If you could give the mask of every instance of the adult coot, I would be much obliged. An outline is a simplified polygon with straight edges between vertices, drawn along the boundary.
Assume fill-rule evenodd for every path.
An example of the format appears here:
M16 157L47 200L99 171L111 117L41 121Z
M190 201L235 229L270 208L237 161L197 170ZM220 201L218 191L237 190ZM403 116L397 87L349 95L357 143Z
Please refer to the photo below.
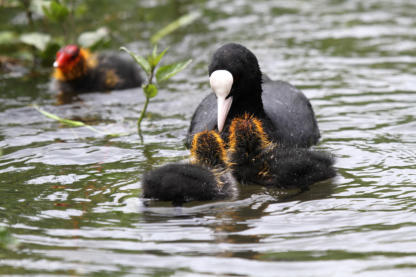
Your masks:
M188 148L194 135L204 130L219 130L224 140L228 140L229 132L229 127L233 119L247 113L254 116L260 120L267 135L272 141L291 146L308 147L318 142L320 134L312 107L309 101L303 93L288 83L281 81L273 81L264 76L262 81L262 73L259 67L257 59L253 53L242 45L234 43L224 45L215 51L209 66L210 85L214 93L207 96L198 106L192 118L186 141Z
M195 135L192 143L191 156L191 161L189 164L181 163L173 163L162 166L145 174L142 182L143 197L167 201L171 201L175 204L182 204L183 202L194 201L217 200L221 199L232 198L237 195L237 186L236 181L227 167L228 163L223 141L216 131L205 131Z
M239 182L267 186L282 188L297 188L304 189L308 186L316 182L330 178L336 175L333 166L334 160L329 154L308 149L289 146L284 146L273 143L268 140L261 121L252 116L246 115L241 118L234 118L230 126L229 149L229 163L233 173Z
M133 61L123 54L109 51L96 54L92 54L86 49L81 48L76 45L67 45L59 50L56 55L56 59L53 64L54 70L53 76L56 81L57 89L62 93L70 93L74 94L97 91L106 91L131 88L141 86L142 80L138 66Z

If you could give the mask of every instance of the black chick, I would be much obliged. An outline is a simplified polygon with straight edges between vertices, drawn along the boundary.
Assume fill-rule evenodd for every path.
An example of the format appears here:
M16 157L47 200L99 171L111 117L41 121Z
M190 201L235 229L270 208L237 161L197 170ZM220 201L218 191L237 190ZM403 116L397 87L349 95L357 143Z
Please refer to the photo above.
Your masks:
M237 196L237 184L231 173L227 168L227 157L223 141L216 131L205 131L195 135L192 143L191 156L191 161L189 164L181 163L174 163L165 165L149 172L144 175L142 187L143 191L143 197L156 199L164 201L171 201L175 204L180 204L191 201L196 201L217 200L231 198Z
M263 128L261 121L254 117L247 115L243 117L234 119L231 124L230 128L229 147L229 161L233 174L239 182L278 187L287 189L292 188L299 188L303 189L312 184L335 176L336 173L333 167L334 160L329 154L304 148L291 147L285 146L281 147L278 145L269 141Z
M67 45L58 51L56 55L56 59L53 65L55 69L53 75L57 89L59 90L60 94L75 95L80 93L100 91L118 90L136 87L139 87L142 83L142 79L137 64L125 55L120 53L112 52L103 52L96 54L90 53L87 49L81 48L76 45Z

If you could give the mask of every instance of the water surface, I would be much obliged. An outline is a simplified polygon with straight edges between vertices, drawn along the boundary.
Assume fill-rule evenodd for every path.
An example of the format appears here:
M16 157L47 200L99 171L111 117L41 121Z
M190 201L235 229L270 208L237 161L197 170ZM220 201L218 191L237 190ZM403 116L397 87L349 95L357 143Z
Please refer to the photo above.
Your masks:
M146 41L154 31L186 12L200 10L202 15L198 21L161 41L163 46L170 46L170 60L193 57L192 65L163 87L150 106L150 117L143 122L145 144L141 144L136 133L136 120L144 99L137 89L82 96L82 101L60 106L55 105L54 92L49 89L47 72L37 76L13 74L0 76L0 96L0 226L7 226L22 245L16 250L0 250L0 274L26 275L169 276L414 276L416 264L416 124L415 120L416 48L415 1L360 1L356 0L282 1L214 0L210 1L129 1L115 8L111 1L102 2L90 16L97 19L95 24L111 27L122 42L113 41L114 48L124 44L137 51L149 51ZM332 152L336 157L337 178L313 185L309 191L294 195L254 186L244 187L238 200L187 204L183 207L173 207L167 203L153 203L146 208L140 198L142 174L153 167L189 157L183 142L193 110L209 91L207 69L210 56L219 45L231 41L243 43L257 55L262 70L272 78L291 82L310 98L323 136L317 148ZM46 118L30 107L34 102L46 110L66 118L83 118L105 133L128 133L120 137L105 136L84 128L68 128ZM97 28L90 20L85 20L85 29ZM112 11L113 17L100 15Z

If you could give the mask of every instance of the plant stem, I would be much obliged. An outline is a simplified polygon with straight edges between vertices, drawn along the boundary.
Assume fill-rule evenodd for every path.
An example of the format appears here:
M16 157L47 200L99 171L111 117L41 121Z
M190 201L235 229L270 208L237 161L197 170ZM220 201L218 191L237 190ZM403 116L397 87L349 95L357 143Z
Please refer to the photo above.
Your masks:
M146 98L144 106L140 114L139 118L137 122L138 129L138 133L141 139L143 139L141 131L141 123L145 115L149 102L150 98L146 96Z
M30 10L31 0L21 0L21 2L24 8L26 17L27 18L29 27L33 30L34 25L32 11Z
M143 138L141 128L141 123L146 113L148 105L150 101L150 98L146 95L145 103L143 108L140 114L139 118L137 122L138 132L140 138L143 142ZM148 85L153 83L153 80L155 67L152 66L148 78Z

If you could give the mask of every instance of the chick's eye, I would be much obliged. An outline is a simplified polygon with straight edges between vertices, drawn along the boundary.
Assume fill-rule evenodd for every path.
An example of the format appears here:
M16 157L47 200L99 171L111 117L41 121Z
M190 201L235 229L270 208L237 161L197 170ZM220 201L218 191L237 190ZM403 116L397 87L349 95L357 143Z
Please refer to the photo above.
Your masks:
M71 51L68 53L71 60L76 58L78 54L78 52L76 51Z

